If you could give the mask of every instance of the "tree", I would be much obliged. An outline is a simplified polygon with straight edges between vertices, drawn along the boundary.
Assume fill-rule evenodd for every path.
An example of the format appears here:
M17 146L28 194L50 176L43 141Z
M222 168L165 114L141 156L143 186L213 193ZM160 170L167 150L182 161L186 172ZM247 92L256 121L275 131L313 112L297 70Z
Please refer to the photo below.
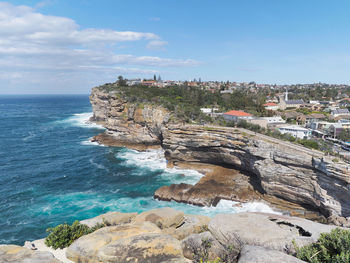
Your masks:
M118 83L117 81L118 85L119 86L126 86L126 82L123 77L124 76L119 75L121 76L118 76Z

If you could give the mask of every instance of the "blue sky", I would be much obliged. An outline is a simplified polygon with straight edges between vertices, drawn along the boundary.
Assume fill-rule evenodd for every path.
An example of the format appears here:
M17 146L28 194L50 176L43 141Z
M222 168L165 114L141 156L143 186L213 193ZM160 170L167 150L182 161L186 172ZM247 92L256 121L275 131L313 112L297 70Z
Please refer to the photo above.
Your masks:
M93 86L113 81L121 74L128 78L139 77L151 77L155 74L160 74L163 79L175 79L186 80L195 78L205 80L255 81L259 83L276 83L280 84L321 82L334 83L350 83L350 44L350 1L294 0L216 0L130 0L126 1L110 0L48 0L44 1L22 0L0 2L0 93L88 93Z

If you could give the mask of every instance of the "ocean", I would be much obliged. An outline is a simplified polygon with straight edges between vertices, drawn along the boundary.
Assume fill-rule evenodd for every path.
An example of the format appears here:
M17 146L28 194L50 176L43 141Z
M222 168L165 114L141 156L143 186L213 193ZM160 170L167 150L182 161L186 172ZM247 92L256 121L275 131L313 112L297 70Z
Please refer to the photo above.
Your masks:
M195 171L187 170L167 169L162 150L152 150L143 152L122 148L101 146L90 142L91 137L104 131L103 127L89 122L92 112L88 95L0 95L0 244L14 244L23 245L24 241L39 239L46 236L46 229L65 222L70 223L74 221L93 217L109 211L132 212L141 212L150 209L169 206L183 211L187 213L209 215L226 212L254 211L273 212L267 205L260 203L250 203L233 207L234 202L222 201L215 207L199 207L171 202L153 200L153 194L160 186L183 182L196 183L202 175Z

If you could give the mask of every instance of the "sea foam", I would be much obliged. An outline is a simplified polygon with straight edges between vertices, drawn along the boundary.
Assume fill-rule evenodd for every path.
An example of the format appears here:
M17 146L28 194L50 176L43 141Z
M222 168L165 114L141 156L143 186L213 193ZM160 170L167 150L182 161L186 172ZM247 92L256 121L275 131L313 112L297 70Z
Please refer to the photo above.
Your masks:
M103 126L90 121L90 119L93 115L93 113L91 112L87 112L85 113L78 113L74 114L71 116L62 120L56 121L57 124L67 124L71 126L77 127L88 128L101 129L105 129Z
M140 167L145 168L152 171L163 171L162 176L173 177L171 176L178 178L179 175L183 175L182 182L193 184L197 182L204 175L197 171L188 169L168 168L167 165L167 161L164 156L164 150L160 149L152 149L145 151L139 152L141 151L132 150L128 149L124 149L115 155L117 159L123 160L123 165L128 166L136 166Z

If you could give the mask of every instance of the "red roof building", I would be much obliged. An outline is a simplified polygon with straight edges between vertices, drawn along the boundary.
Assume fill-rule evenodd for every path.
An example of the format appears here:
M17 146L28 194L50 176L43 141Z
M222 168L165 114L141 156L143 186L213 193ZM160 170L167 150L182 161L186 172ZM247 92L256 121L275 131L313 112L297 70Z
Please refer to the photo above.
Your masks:
M266 107L271 106L278 106L278 105L272 102L267 103L264 104L262 105Z
M233 110L229 111L223 114L237 117L251 117L252 115L243 111L242 111Z

